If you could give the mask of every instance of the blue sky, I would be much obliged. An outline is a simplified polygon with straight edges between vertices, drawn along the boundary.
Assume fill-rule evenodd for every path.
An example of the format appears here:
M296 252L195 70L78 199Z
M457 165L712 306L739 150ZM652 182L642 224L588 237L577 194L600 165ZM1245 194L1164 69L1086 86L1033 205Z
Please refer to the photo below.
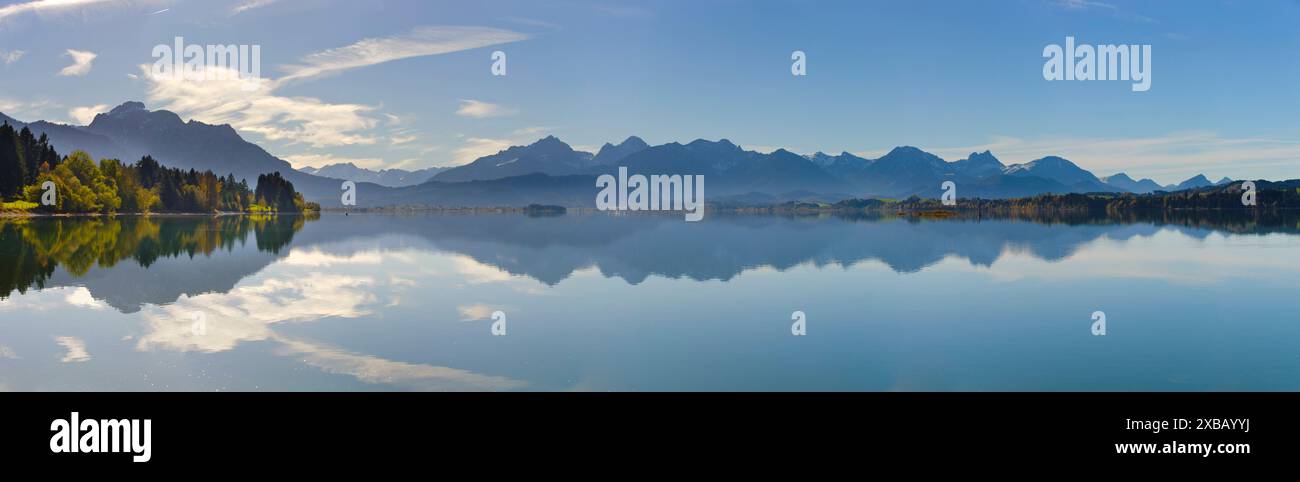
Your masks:
M208 123L231 123L247 138L300 166L349 160L366 167L421 167L457 164L550 134L589 150L634 134L654 143L726 138L748 148L878 155L897 145L915 145L954 161L974 150L990 149L1008 164L1059 154L1102 176L1122 171L1168 184L1202 172L1213 178L1300 178L1300 3L1294 0L1223 1L1025 0L985 1L751 1L729 0L603 2L580 0L479 1L191 0L22 0L0 3L0 110L19 119L85 123L97 112L132 99ZM263 88L247 93L220 81L172 82L151 78L142 67L153 63L152 48L180 36L193 44L260 44ZM1087 44L1151 44L1152 88L1137 94L1126 81L1048 82L1042 76L1044 46L1063 43L1068 34ZM808 53L808 76L790 75L790 54L796 49ZM507 76L490 75L493 50L507 52Z

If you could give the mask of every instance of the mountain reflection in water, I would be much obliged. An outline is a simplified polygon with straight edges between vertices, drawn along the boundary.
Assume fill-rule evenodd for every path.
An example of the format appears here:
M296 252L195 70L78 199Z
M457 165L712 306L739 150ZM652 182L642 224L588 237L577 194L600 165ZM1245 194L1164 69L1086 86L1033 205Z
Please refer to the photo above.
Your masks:
M67 218L0 219L0 319L0 364L0 389L341 389L503 390L522 389L1297 389L1294 350L1300 337L1282 323L1293 310L1300 226L1291 214L1187 213L1118 217L1070 216L933 220L882 215L768 216L712 213L701 223L687 223L674 216L476 214ZM1100 346L1121 362L1160 354L1166 358L1119 377L1120 366L1084 371ZM810 336L803 344L791 342L786 321L794 310L808 311ZM1113 327L1104 342L1086 336L1091 311L1106 310ZM508 312L512 333L497 340L486 334L492 311ZM69 367L100 364L117 377L68 374ZM1215 323L1249 319L1237 328L1250 342L1216 332ZM1138 341L1171 336L1183 342L1144 348ZM1230 356L1237 357L1227 369L1201 366ZM149 381L120 376L129 368ZM197 318L206 322L201 335L192 329Z

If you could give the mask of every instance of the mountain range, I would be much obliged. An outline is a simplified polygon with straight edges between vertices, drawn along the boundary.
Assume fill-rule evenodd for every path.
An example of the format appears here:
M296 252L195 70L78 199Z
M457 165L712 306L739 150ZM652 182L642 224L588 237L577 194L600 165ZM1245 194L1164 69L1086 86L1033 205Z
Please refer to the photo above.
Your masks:
M76 150L85 150L97 159L115 158L129 163L149 154L164 165L183 169L210 170L223 176L228 173L253 183L261 173L279 172L309 199L334 199L337 206L341 180L296 171L289 162L274 156L255 144L246 141L229 125L212 125L193 120L185 122L177 115L166 110L149 111L141 102L126 102L105 113L98 114L88 126L76 126L41 121L25 123L0 113L0 122L8 122L18 128L26 126L36 135L46 134L61 154L66 155Z
M466 207L541 204L592 207L597 190L593 179L625 165L631 174L704 174L709 202L761 204L799 200L834 201L847 198L940 197L944 180L956 182L960 197L1009 198L1049 193L1126 192L1142 193L1196 189L1229 183L1227 178L1215 183L1201 174L1176 185L1162 186L1149 179L1135 180L1123 173L1101 178L1066 159L1052 155L1021 164L1005 164L989 151L971 153L966 158L950 162L913 146L900 146L873 160L849 153L800 155L781 148L767 154L744 149L726 139L652 146L634 135L617 144L606 144L595 154L577 150L552 135L525 146L515 146L458 167L409 171L394 169L371 171L348 163L296 170L286 161L243 139L230 125L213 125L193 120L185 121L171 111L147 109L142 102L127 102L106 113L98 114L88 126L76 126L41 121L26 123L0 113L0 121L29 128L37 135L46 134L62 154L83 149L98 158L117 158L129 162L149 154L166 166L212 171L251 180L264 173L280 171L307 199L331 208L339 206L342 180L357 181L357 206L421 205Z
M421 184L448 168L442 167L434 167L412 171L394 168L390 169L373 170L360 167L350 162L329 164L321 167L304 167L297 170L308 174L338 179L351 180L355 182L368 182L388 187L400 187Z

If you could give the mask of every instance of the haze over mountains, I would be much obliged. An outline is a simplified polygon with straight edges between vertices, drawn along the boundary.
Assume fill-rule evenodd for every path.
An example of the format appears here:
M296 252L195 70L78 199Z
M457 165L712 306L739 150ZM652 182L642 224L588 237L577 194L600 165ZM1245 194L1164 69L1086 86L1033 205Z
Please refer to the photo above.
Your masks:
M60 154L66 155L76 150L84 150L97 159L115 158L131 164L145 155L151 155L165 166L185 169L208 170L223 176L228 173L254 184L258 175L278 171L309 199L337 199L341 181L296 171L288 162L274 156L255 144L245 141L230 125L212 125L192 120L186 122L174 113L165 110L149 111L141 102L127 102L106 113L98 114L88 126L75 126L39 121L27 124L0 113L0 122L29 127L35 135L46 134Z
M443 167L434 167L412 171L401 169L389 169L373 170L359 167L350 162L330 164L318 168L314 167L304 167L297 170L309 174L338 179L351 180L355 182L368 182L388 187L398 187L414 185L424 183L437 174L447 169Z
M117 158L130 163L148 154L166 166L234 174L238 178L253 180L260 174L279 171L308 199L329 207L339 207L342 180L356 181L358 207L399 205L476 206L517 206L536 203L588 207L594 205L596 177L626 166L631 174L705 175L707 201L740 204L762 204L795 200L835 201L847 198L940 197L944 180L956 182L960 197L1007 198L1049 193L1120 192L1144 193L1203 188L1232 182L1226 178L1215 183L1201 174L1177 185L1162 186L1149 179L1135 180L1123 173L1101 178L1062 157L1050 156L1024 163L1006 165L990 152L976 152L953 163L912 146L897 147L878 159L867 159L850 153L801 155L782 149L767 154L744 149L727 140L650 145L636 136L603 147L595 154L579 151L552 135L525 146L516 146L458 167L407 171L395 169L372 171L346 163L295 171L290 164L240 137L231 126L181 120L176 114L164 110L150 111L140 102L128 102L98 116L86 127L43 122L24 123L0 113L0 120L47 136L62 155L80 149L98 158Z
M713 200L760 203L800 199L836 200L851 197L939 197L943 180L957 182L962 196L992 198L1020 197L1046 193L1118 192L1148 193L1215 186L1201 174L1178 185L1162 186L1147 178L1137 182L1122 173L1103 180L1062 157L1050 156L1022 164L1005 165L989 151L972 153L966 158L951 162L915 147L901 146L876 159L867 159L847 152L835 155L819 152L805 157L782 149L766 154L744 149L725 139L717 141L696 140L687 144L671 143L651 147L635 135L617 145L607 143L597 155L575 150L555 137L548 137L528 146L517 146L433 176L432 182L503 182L529 173L557 177L582 176L591 177L615 172L619 166L626 166L630 173L705 175L706 189Z

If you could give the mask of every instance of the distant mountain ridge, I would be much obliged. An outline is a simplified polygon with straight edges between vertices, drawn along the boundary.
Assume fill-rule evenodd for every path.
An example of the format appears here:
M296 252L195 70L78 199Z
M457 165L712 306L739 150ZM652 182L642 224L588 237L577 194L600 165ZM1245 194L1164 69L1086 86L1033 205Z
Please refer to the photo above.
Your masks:
M548 136L528 146L513 146L496 154L480 158L468 164L449 169L435 176L436 180L444 182L459 182L479 180L491 180L537 173L559 176L583 173L593 165L594 156L589 153L574 150L567 144L552 136Z
M717 141L698 139L686 144L674 142L651 147L634 135L618 145L606 143L595 156L568 148L559 139L549 136L529 146L516 146L435 176L434 182L488 181L505 183L519 175L570 176L595 176L614 172L617 166L627 167L630 173L702 175L709 179L709 194L732 200L751 200L756 203L795 200L832 200L853 197L939 197L943 180L956 181L961 196L992 198L1022 197L1042 194L1089 193L1145 193L1202 188L1232 182L1228 178L1213 184L1202 174L1177 185L1162 186L1149 179L1137 181L1122 173L1103 179L1060 156L1048 156L1025 163L1006 165L989 151L971 153L967 158L951 162L912 146L901 146L874 160L845 152L835 156L821 152L804 156L781 149L766 154L744 149L724 138Z
M401 169L389 169L373 170L359 167L350 162L329 164L318 168L309 166L297 169L308 174L358 182L369 182L387 187L401 187L425 183L435 175L448 169L444 167L434 167L412 171Z
M1049 156L1023 163L1006 165L988 150L951 162L913 146L900 146L873 160L849 153L800 155L784 149L763 153L745 149L725 139L651 145L634 135L617 144L605 143L596 154L580 151L551 135L528 145L514 146L455 168L408 171L392 169L373 172L347 163L295 170L288 162L243 139L231 126L185 121L171 111L150 111L141 102L128 102L97 116L87 127L43 122L25 123L0 114L0 120L46 134L61 154L83 149L97 158L117 158L130 163L147 154L167 166L234 174L238 178L254 180L261 174L280 171L309 200L338 208L342 180L358 182L357 207L371 207L401 204L466 207L553 204L572 206L594 206L595 178L625 165L632 174L704 174L709 199L760 203L796 200L831 201L850 198L940 197L944 180L957 183L959 197L1008 198L1047 194L1103 192L1148 192L1206 188L1232 181L1212 183L1202 174L1176 185L1162 187L1147 178L1137 182L1122 172L1102 179L1062 157Z
M1203 188L1213 186L1216 184L1212 182L1204 175L1200 174L1178 184L1178 185L1169 190L1181 190Z
M1063 158L1055 156L1049 156L1027 163L1008 166L1002 172L1006 175L1016 177L1037 177L1054 181L1068 187L1077 192L1115 192L1124 190L1114 186L1106 184L1094 175Z
M606 143L593 158L594 163L601 165L607 165L611 164L650 147L645 141L636 136L630 136L618 145Z
M114 158L127 162L133 162L148 154L167 167L212 171L222 175L231 174L252 184L260 174L279 172L309 199L330 207L339 203L340 180L308 174L296 170L287 162L270 154L260 147L243 139L230 125L213 125L193 120L186 122L174 113L165 110L149 111L143 103L131 101L122 104L105 113L98 114L88 126L75 126L38 121L30 123L14 122L30 128L35 135L46 134L59 152L66 155L76 150L85 150L97 159Z
M1120 189L1130 192L1144 194L1167 189L1154 181L1146 178L1139 180L1134 180L1125 173L1117 173L1117 174L1099 179L1105 183Z

